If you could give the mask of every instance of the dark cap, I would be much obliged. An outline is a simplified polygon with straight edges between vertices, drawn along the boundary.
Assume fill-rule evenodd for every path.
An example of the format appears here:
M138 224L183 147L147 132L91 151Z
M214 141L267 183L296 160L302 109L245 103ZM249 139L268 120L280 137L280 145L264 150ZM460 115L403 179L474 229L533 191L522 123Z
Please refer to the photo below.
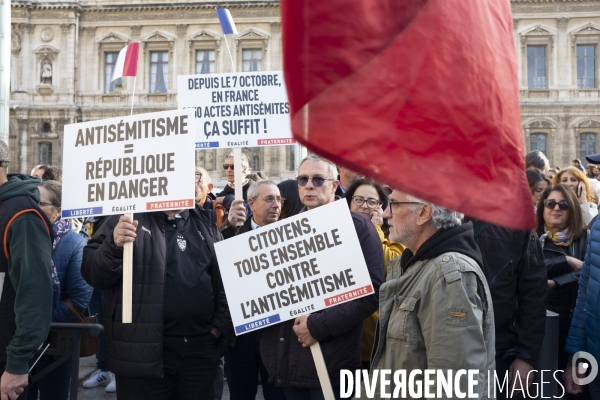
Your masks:
M595 154L591 155L585 157L588 162L595 164L599 164L600 162L600 152L599 154Z

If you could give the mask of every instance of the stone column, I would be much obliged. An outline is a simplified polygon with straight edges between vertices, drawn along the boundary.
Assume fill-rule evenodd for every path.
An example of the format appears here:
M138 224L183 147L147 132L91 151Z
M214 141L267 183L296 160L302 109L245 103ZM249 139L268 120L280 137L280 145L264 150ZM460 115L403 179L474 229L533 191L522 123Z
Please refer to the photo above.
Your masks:
M173 66L175 67L177 72L174 77L173 85L175 89L177 86L177 75L187 75L193 72L189 71L190 60L188 59L189 53L187 50L186 36L188 25L186 24L176 24L177 32L177 38L178 38L174 52L173 62L177 64Z
M282 60L283 54L282 54L281 31L281 24L278 22L271 22L270 25L271 29L270 58L271 66L270 70L282 70Z
M569 18L564 18L562 17L557 19L558 31L558 37L555 46L555 55L554 59L556 62L557 70L554 75L557 79L556 84L559 91L558 96L559 101L570 100L570 90L573 86L571 65L572 61L572 50L567 32L567 29Z
M32 84L32 76L37 76L36 72L37 68L35 60L35 56L32 52L31 43L31 35L33 34L35 26L28 23L19 23L19 29L22 34L21 41L21 55L22 77L22 89L32 94L35 83Z

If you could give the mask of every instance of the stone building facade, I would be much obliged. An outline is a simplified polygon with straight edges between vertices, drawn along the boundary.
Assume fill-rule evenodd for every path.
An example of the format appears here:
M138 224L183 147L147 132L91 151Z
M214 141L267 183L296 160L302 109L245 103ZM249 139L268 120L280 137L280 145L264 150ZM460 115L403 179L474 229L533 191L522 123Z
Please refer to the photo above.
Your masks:
M229 1L218 5L230 9L239 33L235 36L224 37L215 12L215 3L195 0L163 1L156 2L123 0L30 1L12 0L12 67L9 140L13 158L12 171L29 172L34 165L46 163L62 166L62 139L65 124L129 115L135 78L127 77L111 85L110 76L118 53L127 43L139 41L140 47L133 113L149 113L177 108L177 76L199 73L229 72L233 70L226 44L227 39L236 71L282 70L281 33L278 1L268 0ZM275 179L293 178L302 149L296 145L245 149L253 170L265 172ZM197 150L197 163L208 170L217 186L224 184L223 158L231 149Z
M277 70L282 68L280 13L278 0L230 0L219 5L230 9L239 31L238 36L224 38L214 8L215 3L202 0L155 1L137 0L44 0L12 0L12 40L11 101L9 141L14 161L11 171L28 172L35 164L46 163L62 165L62 137L65 124L129 115L134 79L128 77L111 85L109 79L118 51L131 41L141 42L134 113L146 113L177 108L177 76L197 73L232 72L232 67L225 40L231 49L236 70ZM515 42L518 55L523 135L526 151L537 149L544 151L553 165L566 166L575 158L600 151L600 72L598 60L600 37L600 0L512 0ZM291 179L303 151L300 145L246 149L253 169L266 172L275 179ZM224 185L224 172L221 166L227 148L197 151L197 164L206 167L217 185Z
M600 0L511 0L513 12L514 33L519 62L519 77L523 134L526 151L541 149L549 158L552 166L569 166L574 158L581 159L585 165L584 155L600 153L600 65L598 58L600 51Z

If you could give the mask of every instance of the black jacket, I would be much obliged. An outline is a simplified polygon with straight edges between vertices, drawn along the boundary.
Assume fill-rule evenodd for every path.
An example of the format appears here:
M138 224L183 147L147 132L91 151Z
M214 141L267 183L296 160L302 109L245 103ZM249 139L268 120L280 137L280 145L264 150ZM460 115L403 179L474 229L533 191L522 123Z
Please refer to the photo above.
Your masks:
M131 377L151 377L160 378L164 375L162 362L164 318L164 289L166 270L165 222L162 212L134 214L134 219L138 221L137 235L133 248L133 266L132 323L122 324L122 265L123 249L116 246L113 240L113 230L118 222L119 216L109 217L99 230L93 236L85 247L81 271L85 280L96 289L104 290L104 323L107 352L106 359L109 370L116 374ZM214 312L212 320L214 326L222 332L220 341L223 342L232 330L232 324L213 244L222 238L216 226L214 211L201 209L197 204L195 209L190 210L190 217L195 218L201 233L208 245L212 256L212 272L214 296Z
M320 342L327 369L334 388L339 387L340 369L349 369L353 371L361 368L360 345L363 320L377 310L379 288L383 281L383 254L380 239L372 223L364 217L355 213L351 213L355 228L374 288L374 294L319 311L311 314L307 321L308 328L313 338ZM261 330L260 351L261 357L269 375L269 381L278 386L314 388L321 388L310 348L303 348L293 330L294 319Z
M548 279L554 280L557 285L556 289L549 290L546 305L547 309L558 313L560 317L571 318L574 310L578 292L578 284L581 270L573 271L567 261L566 256L570 256L583 261L585 256L587 245L587 230L581 237L573 241L570 246L566 247L554 245L550 240L545 240L543 251L545 259Z
M545 302L547 290L546 270L541 247L535 231L518 231L489 224L479 221L474 221L475 239L481 251L484 266L483 270L493 299L496 340L496 356L503 357L511 355L521 359L535 366L538 358L545 329Z

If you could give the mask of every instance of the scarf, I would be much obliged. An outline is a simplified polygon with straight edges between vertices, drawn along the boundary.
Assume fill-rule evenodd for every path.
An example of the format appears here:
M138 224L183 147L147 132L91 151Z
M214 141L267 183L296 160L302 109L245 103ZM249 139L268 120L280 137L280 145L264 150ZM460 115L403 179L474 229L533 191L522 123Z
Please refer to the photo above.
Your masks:
M61 239L63 234L71 230L71 225L70 221L63 219L59 219L52 225L54 236L52 250L54 251L57 245ZM57 307L60 300L60 282L58 276L57 270L52 260L52 275L53 297L53 301L54 307Z
M559 246L566 247L570 246L573 241L573 237L571 233L567 230L562 231L553 233L554 232L547 231L539 239L541 243L542 247L544 247L545 241L546 239L550 239L554 245Z

